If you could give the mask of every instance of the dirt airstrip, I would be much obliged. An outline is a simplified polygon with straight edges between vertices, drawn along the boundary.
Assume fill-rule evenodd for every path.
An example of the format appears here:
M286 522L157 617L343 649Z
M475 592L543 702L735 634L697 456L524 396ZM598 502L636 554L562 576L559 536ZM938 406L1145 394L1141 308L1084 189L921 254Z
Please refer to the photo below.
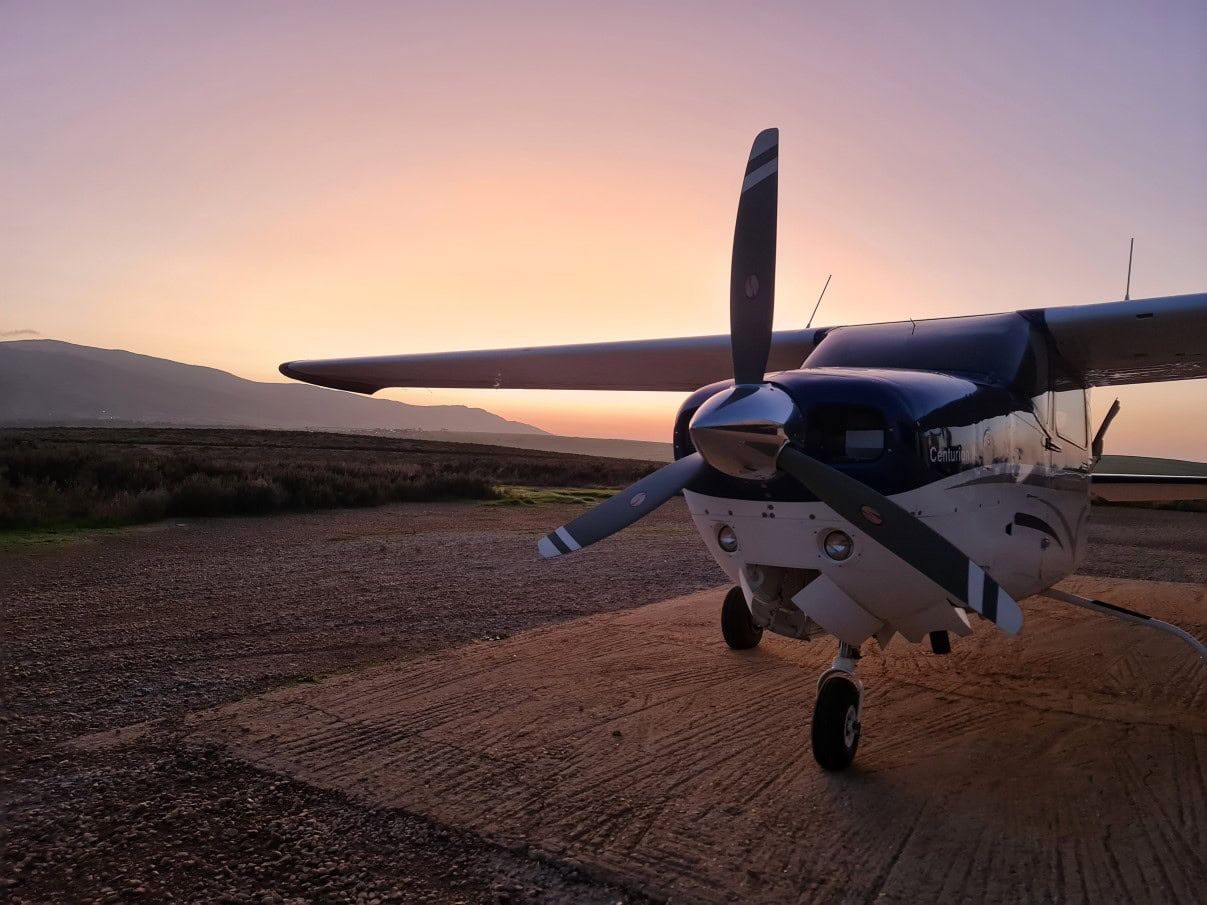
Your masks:
M719 578L677 501L634 529L581 556L539 562L532 539L575 513L570 508L421 505L267 518L165 523L69 546L0 554L3 688L0 901L476 902L811 901L1194 901L1207 878L1207 673L1176 640L1041 601L1027 601L1024 636L1010 641L982 627L945 659L905 645L865 651L868 712L856 770L832 777L815 768L806 741L814 678L833 650L769 637L753 653L729 653L716 630ZM1207 637L1207 514L1112 509L1096 511L1090 562L1069 588L1168 617Z

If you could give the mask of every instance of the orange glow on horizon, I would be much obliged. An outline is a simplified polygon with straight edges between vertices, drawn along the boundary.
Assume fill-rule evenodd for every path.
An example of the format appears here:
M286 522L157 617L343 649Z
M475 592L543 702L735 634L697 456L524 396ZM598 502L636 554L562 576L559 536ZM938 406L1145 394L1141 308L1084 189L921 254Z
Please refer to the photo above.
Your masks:
M6 128L0 188L16 225L0 248L0 330L34 329L44 336L218 367L255 380L277 380L281 360L726 333L730 235L746 151L757 130L775 124L782 132L776 327L803 327L827 274L834 273L817 324L863 323L1104 301L1122 296L1128 236L1137 235L1132 297L1207 291L1207 121L1186 112L1207 110L1201 47L1207 8L1191 3L1156 16L1124 5L1090 21L1078 8L1017 9L922 3L905 12L852 6L616 4L578 8L544 2L395 5L131 3L104 6L11 5L0 12L0 111ZM395 390L380 395L417 404L475 405L562 434L667 440L680 395ZM1112 450L1207 460L1207 394L1201 382L1118 390L1125 408L1110 434ZM734 46L759 48L758 66L733 54ZM1095 394L1099 414L1109 405L1110 389Z

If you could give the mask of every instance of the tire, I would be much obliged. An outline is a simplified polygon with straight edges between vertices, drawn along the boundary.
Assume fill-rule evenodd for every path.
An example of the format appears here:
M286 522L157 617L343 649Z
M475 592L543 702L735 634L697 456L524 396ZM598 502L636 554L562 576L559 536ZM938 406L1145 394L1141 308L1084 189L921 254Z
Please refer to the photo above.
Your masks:
M848 679L835 676L825 681L819 689L812 722L812 746L816 761L824 769L830 771L840 771L850 767L858 747L861 731L859 720L860 695L857 686Z
M733 587L726 596L721 610L721 626L724 639L729 647L736 650L745 650L753 648L759 644L763 633L763 628L755 624L741 588Z

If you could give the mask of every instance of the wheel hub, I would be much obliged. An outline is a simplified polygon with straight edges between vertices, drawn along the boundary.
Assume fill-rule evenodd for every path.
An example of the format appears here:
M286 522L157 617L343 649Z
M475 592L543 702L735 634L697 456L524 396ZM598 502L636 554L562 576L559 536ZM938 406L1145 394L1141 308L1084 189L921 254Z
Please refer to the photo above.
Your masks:
M858 727L857 712L855 706L850 706L847 710L844 721L844 741L848 749L854 745Z

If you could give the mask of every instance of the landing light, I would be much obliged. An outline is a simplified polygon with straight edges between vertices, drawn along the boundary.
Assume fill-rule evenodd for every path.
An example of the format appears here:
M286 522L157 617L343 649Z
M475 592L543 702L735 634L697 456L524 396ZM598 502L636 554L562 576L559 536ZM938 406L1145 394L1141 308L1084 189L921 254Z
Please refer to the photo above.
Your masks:
M825 536L823 543L823 548L827 556L836 561L847 560L853 551L853 541L849 535L840 530L834 530Z
M736 534L733 528L727 525L722 525L717 532L717 541L722 550L728 553L733 553L737 551L738 547L738 542Z

